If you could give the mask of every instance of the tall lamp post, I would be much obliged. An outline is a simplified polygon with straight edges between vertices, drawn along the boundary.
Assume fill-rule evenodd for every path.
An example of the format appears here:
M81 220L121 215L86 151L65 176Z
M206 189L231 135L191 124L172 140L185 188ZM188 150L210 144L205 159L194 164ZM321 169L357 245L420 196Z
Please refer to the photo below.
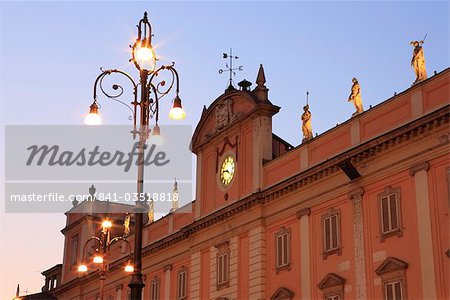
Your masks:
M104 283L108 269L107 257L110 251L110 247L114 244L118 242L122 242L126 244L129 252L129 257L131 257L131 246L129 242L122 236L111 238L111 233L112 221L108 218L102 221L102 226L101 237L93 236L86 240L83 247L83 258L80 265L78 267L78 272L82 273L86 273L88 270L87 261L86 263L85 255L86 247L90 241L94 241L98 243L98 247L95 254L93 258L93 263L101 265L100 272L100 300L103 300L104 292ZM124 271L130 273L134 271L133 263L132 265L129 259L124 267Z
M140 300L144 284L141 271L142 267L141 259L144 204L142 200L146 199L143 188L144 182L144 158L145 144L150 132L149 128L150 118L155 120L152 137L160 138L160 129L158 125L159 113L159 100L165 96L175 87L175 96L169 115L170 119L183 119L186 115L183 109L179 95L179 77L173 63L169 65L156 66L157 60L152 44L152 28L148 20L146 11L137 26L138 30L137 38L132 47L132 61L138 70L140 77L138 85L126 72L117 69L103 70L94 82L94 100L85 119L86 124L99 125L101 121L99 114L99 106L97 100L97 88L109 99L117 101L127 106L133 113L132 117L134 124L133 137L139 134L138 151L138 165L137 188L138 201L136 201L135 214L134 264L134 271L129 286L131 290L131 299ZM113 94L109 93L103 88L103 79L110 74L117 74L125 76L132 83L134 99L130 106L119 99L124 90L121 85L115 84L111 87L117 92ZM172 76L169 85L164 81L155 82L161 71L168 71Z

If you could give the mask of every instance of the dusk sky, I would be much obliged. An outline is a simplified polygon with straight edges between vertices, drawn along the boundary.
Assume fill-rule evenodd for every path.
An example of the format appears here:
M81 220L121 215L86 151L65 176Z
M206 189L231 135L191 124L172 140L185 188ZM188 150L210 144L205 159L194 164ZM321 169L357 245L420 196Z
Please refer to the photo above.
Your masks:
M252 82L254 87L259 64L264 65L270 100L282 109L274 118L273 131L296 147L301 141L301 112L306 99L305 93L309 90L313 131L319 134L348 119L354 111L353 104L347 102L353 77L357 77L361 85L364 109L375 105L410 87L415 78L410 62L412 51L411 40L421 40L428 33L424 46L428 76L432 76L434 71L440 72L449 66L449 5L448 1L349 2L216 2L212 1L196 2L8 2L0 1L0 82L1 116L3 125L39 124L54 125L81 125L92 101L92 87L100 68L121 68L138 79L138 74L133 64L128 62L130 55L129 45L133 43L136 33L136 24L147 10L152 24L157 55L163 65L175 60L180 76L180 95L188 116L182 123L195 127L200 117L203 105L208 105L225 91L228 76L217 72L226 65L221 53L232 49L239 57L235 65L243 65L243 71L237 73L233 80L236 84L244 78ZM61 214L5 214L2 204L0 215L0 259L1 271L0 296L5 299L13 298L16 285L20 282L22 292L38 292L44 283L40 272L62 262L63 236L60 231L65 226L65 216ZM127 112L122 106L101 97L103 124L128 124ZM174 124L167 116L171 103L162 103L161 124ZM0 162L4 167L4 142L1 142ZM1 184L0 195L4 203L4 184ZM0 136L4 141L4 129ZM4 182L4 171L0 175Z

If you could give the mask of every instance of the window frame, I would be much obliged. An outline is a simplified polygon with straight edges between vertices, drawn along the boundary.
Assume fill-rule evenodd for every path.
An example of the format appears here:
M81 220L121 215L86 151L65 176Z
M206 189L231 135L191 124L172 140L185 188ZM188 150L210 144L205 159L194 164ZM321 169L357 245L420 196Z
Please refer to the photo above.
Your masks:
M383 192L377 195L378 209L379 221L380 241L383 242L387 238L393 236L399 236L399 237L403 235L402 213L401 196L400 187L394 188L388 185ZM396 210L396 214L397 228L393 229L392 228L391 200L390 197L391 195L395 195ZM383 199L387 199L388 219L388 230L386 231L383 229L386 227L384 221L383 203Z
M216 255L216 286L217 290L224 288L229 287L230 273L230 252L229 241L225 241L215 246L217 250Z
M279 231L275 233L275 267L277 274L282 270L290 270L291 268L291 228L282 227ZM279 254L278 239L282 238L281 239L281 243L283 249L280 250L282 250L281 255L283 255L283 261L280 265L279 262ZM283 248L284 243L284 239L283 238L287 239L286 240L286 246L285 244L286 249ZM286 254L284 257L284 253ZM285 250L287 251L282 251Z
M324 295L324 300L342 300L342 294L340 293L331 293L333 294L329 294L325 296Z
M159 277L155 276L152 280L150 284L150 300L160 300L161 290L161 281ZM156 291L156 295L154 295L155 293Z
M322 254L324 259L331 255L336 254L341 255L342 251L341 230L341 209L329 208L326 214L322 215L321 219L322 231L322 242L323 250ZM336 241L337 247L332 247L332 240L333 242L332 233L332 219L335 215L336 219ZM325 224L326 220L330 220L330 247L328 250L326 246L327 245L326 226Z
M177 273L177 298L178 300L182 300L187 299L188 295L187 296L188 290L188 279L187 268L183 266ZM184 286L181 286L181 276L184 276Z
M394 300L404 300L406 299L405 294L405 286L404 279L401 277L398 278L390 280L385 280L387 281L383 282L383 298L384 300L388 300L387 294L388 290L386 286L391 285L393 289ZM396 299L398 298L395 296L395 284L398 283L400 284L400 298Z

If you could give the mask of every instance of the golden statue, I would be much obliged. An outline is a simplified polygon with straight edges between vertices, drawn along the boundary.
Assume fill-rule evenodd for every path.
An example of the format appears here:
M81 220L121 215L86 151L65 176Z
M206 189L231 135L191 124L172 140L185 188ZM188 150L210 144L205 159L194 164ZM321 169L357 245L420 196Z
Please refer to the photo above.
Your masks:
M311 112L309 111L309 107L308 100L309 92L307 92L307 102L306 106L303 107L304 112L301 117L302 122L302 126L303 138L302 142L309 140L313 138L313 135L311 121Z
M153 223L154 221L154 202L152 198L150 198L150 201L148 203L148 224Z
M414 84L423 80L427 79L427 75L426 71L425 60L422 44L424 43L423 39L422 41L413 41L409 44L414 45L413 56L411 60L411 64L414 69L414 70L416 77ZM425 36L424 40L427 37Z
M362 97L361 98L360 86L356 77L352 79L353 84L351 89L351 93L348 99L348 102L353 102L354 105L356 110L354 114L353 112L353 116L363 112Z
M125 237L129 235L130 233L130 220L131 216L127 213L125 218L124 221L123 225L124 227L124 235Z

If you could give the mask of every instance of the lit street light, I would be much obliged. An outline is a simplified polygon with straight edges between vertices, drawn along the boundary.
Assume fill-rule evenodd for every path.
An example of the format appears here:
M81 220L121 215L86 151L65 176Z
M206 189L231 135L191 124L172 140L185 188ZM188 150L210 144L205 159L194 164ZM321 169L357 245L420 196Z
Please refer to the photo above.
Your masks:
M138 153L138 167L137 190L138 199L146 199L143 191L144 181L144 154L147 138L156 145L160 145L163 141L158 123L159 117L159 105L160 99L168 94L175 87L175 95L169 115L171 119L179 120L185 118L186 114L182 106L179 94L179 77L173 63L169 65L156 66L157 58L152 45L152 29L145 12L143 17L137 25L138 34L135 42L132 47L132 56L131 60L139 71L140 78L138 84L125 72L117 69L105 70L95 79L93 101L85 120L87 124L97 125L101 124L98 101L97 89L99 88L103 95L127 106L133 113L132 117L134 126L133 137L139 134ZM131 290L131 299L140 300L144 284L141 271L142 265L141 261L142 243L143 219L144 206L143 201L137 200L135 208L135 228L134 251L134 271L129 286ZM116 94L108 93L102 86L104 77L113 74L120 74L129 80L133 87L133 93L134 99L130 106L126 103L119 100L125 90L119 85L115 83L112 87ZM169 85L164 81L155 82L161 71L168 71L172 76ZM153 130L153 134L149 136L150 119L155 119L155 124Z
M86 240L83 247L83 258L80 264L77 269L79 273L88 273L88 267L87 262L85 256L86 247L90 241L96 241L99 247L96 250L96 252L92 261L96 264L101 264L100 269L100 300L103 300L104 288L104 283L108 270L107 256L109 255L110 248L114 243L121 242L125 243L127 245L129 252L129 256L131 259L131 246L129 242L122 236L111 238L111 231L112 223L110 219L105 219L102 223L101 237L93 236ZM129 258L124 268L124 272L130 273L134 271L134 268Z

